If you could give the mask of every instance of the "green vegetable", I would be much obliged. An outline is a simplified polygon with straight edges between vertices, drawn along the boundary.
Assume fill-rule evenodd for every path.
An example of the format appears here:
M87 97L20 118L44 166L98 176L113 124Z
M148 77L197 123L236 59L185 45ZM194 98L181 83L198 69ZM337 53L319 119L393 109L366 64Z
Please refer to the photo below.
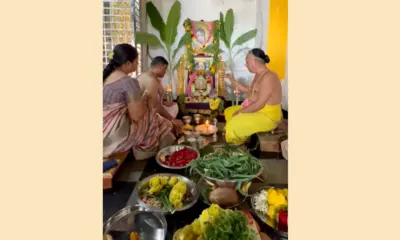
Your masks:
M192 174L195 169L206 176L223 180L231 180L241 182L248 181L256 177L262 167L258 159L253 157L249 153L239 149L240 148L233 148L229 146L218 150L203 156L197 160L193 161L189 164L189 169Z
M175 211L173 206L172 205L169 201L169 194L171 190L171 188L167 186L156 196L155 196L157 200L161 202L163 206L163 208L169 212L173 213Z
M256 234L255 230L251 229L248 225L246 216L241 213L242 212L236 211L227 210L225 211L221 211L219 216L212 225L208 225L205 230L203 235L203 239L212 240L233 240L231 239L240 240L252 240L256 239Z
M171 187L167 186L165 186L160 192L154 195L152 194L148 194L146 189L141 188L140 195L143 196L153 198L154 198L162 203L162 208L169 212L173 213L175 210L171 203L169 201L169 194L171 190Z

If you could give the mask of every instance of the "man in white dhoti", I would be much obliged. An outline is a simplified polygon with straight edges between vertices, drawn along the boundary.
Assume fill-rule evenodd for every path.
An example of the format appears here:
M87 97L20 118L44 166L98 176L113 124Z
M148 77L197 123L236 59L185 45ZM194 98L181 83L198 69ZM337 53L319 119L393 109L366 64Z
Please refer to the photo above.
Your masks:
M168 62L165 58L161 56L156 56L152 61L150 67L148 71L140 75L137 79L139 83L142 90L148 92L148 100L161 116L171 121L177 127L183 126L183 122L176 119L179 111L179 108L177 104L173 102L162 100L165 93L164 87L162 86L161 79L165 76L168 66Z

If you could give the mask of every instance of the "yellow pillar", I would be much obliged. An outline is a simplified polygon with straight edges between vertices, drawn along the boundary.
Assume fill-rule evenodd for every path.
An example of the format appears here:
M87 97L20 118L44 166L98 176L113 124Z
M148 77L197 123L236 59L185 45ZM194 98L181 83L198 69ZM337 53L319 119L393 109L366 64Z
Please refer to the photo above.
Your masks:
M287 50L288 21L288 0L270 0L270 7L269 20L267 40L267 53L271 60L268 66L271 70L275 71L282 81L285 77L285 73Z

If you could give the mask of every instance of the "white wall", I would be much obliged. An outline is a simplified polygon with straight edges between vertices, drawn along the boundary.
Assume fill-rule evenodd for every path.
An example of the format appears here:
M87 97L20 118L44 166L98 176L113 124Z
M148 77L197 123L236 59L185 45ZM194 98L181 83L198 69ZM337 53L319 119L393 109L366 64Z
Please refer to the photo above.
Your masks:
M219 13L223 11L224 15L228 9L232 8L235 16L235 23L232 41L236 40L237 37L250 30L256 28L258 29L257 37L244 44L242 48L248 47L249 48L258 47L266 51L267 39L269 4L269 0L180 0L181 4L181 17L178 29L178 35L176 39L174 49L184 32L183 23L186 18L194 20L201 20L208 21L219 20ZM253 76L245 67L245 57L246 53L243 52L235 58L235 77L244 83L248 83L252 80ZM151 0L159 10L165 22L170 9L175 0ZM286 75L286 80L282 82L284 91L283 105L287 104L287 72ZM151 56L164 55L163 50L151 49L150 52ZM148 31L158 36L158 32L152 27L150 21L147 21L148 25ZM229 98L231 90L227 81L227 92L226 96ZM177 55L180 56L185 50L183 47ZM162 80L164 85L168 80L167 76ZM221 41L220 48L226 50L224 45ZM221 54L224 60L227 54ZM286 89L284 85L286 82Z
M258 1L254 0L180 0L181 4L181 17L178 29L178 35L174 46L175 48L180 38L184 32L183 23L186 18L189 18L193 20L201 20L208 21L219 20L219 13L223 11L224 15L229 8L234 9L235 21L234 30L232 38L233 42L236 38L245 32L257 27L257 7ZM235 60L236 69L235 74L247 82L253 77L247 70L244 65L245 61L244 59L245 55L240 53ZM165 22L166 20L170 9L175 0L153 0L154 5L158 8ZM151 49L150 52L151 56L164 55L163 51L158 49ZM150 21L148 21L148 31L157 35L158 37L158 32L152 27ZM255 38L242 46L251 48L255 46ZM260 37L265 36L265 31L259 31L258 34ZM183 47L177 55L178 57L186 50ZM220 48L224 50L226 49L223 43L221 41ZM167 75L163 80L164 85L168 81ZM224 59L226 59L226 54L221 54ZM225 88L230 91L229 87ZM264 37L261 41L265 41Z

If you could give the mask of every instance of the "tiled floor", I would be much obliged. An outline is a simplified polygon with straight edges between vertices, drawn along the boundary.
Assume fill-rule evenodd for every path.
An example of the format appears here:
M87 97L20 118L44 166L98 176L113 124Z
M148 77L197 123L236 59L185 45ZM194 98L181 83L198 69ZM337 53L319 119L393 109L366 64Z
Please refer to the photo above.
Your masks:
M140 161L134 161L124 162L124 163L121 167L115 178L117 182L118 181L129 182L134 182L138 181L143 170L147 162L147 160L144 160Z

